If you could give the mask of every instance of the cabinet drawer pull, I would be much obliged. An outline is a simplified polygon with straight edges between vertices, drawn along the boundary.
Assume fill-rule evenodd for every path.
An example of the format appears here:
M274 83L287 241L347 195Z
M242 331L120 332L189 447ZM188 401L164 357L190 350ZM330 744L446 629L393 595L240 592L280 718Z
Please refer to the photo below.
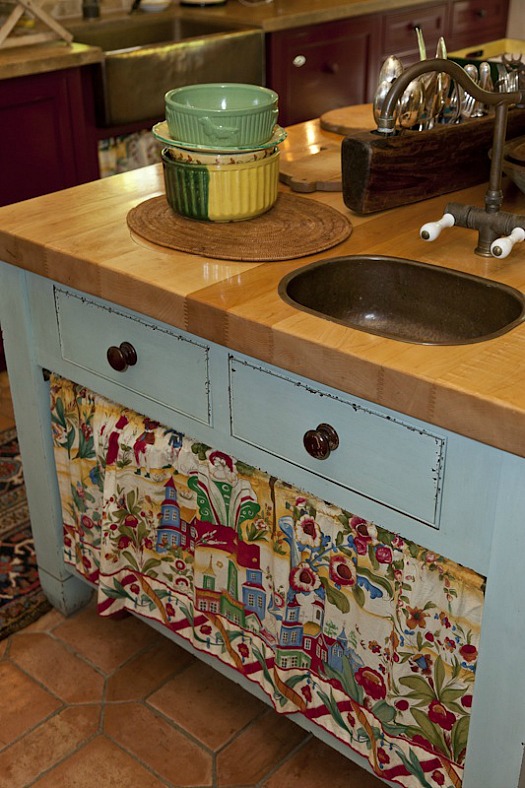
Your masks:
M327 459L332 451L338 448L339 444L339 438L337 433L331 425L324 423L318 425L315 430L309 430L304 434L303 441L305 448L309 455L316 459L323 460Z
M137 354L133 345L128 342L122 342L119 347L115 346L110 346L107 351L107 359L111 367L116 371L123 372L127 370L128 366L134 366L137 361Z
M486 9L482 8L477 10L476 9L475 15L479 18L484 18L487 16L487 12Z
M293 58L292 62L293 66L299 68L305 65L306 63L306 57L303 55L298 55Z

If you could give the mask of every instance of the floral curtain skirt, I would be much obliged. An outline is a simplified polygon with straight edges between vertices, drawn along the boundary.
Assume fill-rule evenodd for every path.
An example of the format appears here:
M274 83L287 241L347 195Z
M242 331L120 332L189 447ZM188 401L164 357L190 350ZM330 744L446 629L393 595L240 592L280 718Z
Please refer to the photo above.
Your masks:
M299 712L370 761L375 774L404 786L461 786L482 614L484 577L368 521L320 500L230 456L112 402L69 381L53 376L50 383L54 448L63 509L65 561L98 587L98 610L104 616L127 610L155 621L262 687L279 713Z

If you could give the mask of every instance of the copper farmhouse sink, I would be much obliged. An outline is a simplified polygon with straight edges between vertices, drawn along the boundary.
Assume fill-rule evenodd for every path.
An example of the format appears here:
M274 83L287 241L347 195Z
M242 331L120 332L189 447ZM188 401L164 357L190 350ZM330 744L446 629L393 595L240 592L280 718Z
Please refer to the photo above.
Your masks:
M99 124L108 126L164 117L164 93L175 87L202 82L238 82L241 64L243 82L264 84L264 35L262 30L219 20L201 20L181 18L175 6L164 12L130 14L67 25L76 42L99 47L104 51L104 62L100 73L99 98Z
M496 337L512 329L525 320L525 297L521 292L499 282L445 268L396 257L364 255L327 259L308 265L285 276L279 285L279 293L286 302L308 313L366 332L411 343L434 345L455 345L479 342Z

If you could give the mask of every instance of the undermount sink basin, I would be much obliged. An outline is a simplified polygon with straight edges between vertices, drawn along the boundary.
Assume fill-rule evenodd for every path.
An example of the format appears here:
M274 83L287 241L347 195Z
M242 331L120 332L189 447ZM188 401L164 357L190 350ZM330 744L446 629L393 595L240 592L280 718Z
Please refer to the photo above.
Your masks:
M261 30L210 20L195 20L179 18L176 9L157 13L139 13L116 18L100 19L68 26L76 42L99 47L104 51L104 60L100 76L98 103L99 124L105 126L119 125L150 119L154 122L164 118L164 94L170 89L189 84L212 82L241 82L257 84L264 84L264 35ZM242 75L238 65L242 63Z
M279 293L286 302L308 313L366 332L406 342L433 345L457 345L484 341L509 331L525 319L525 298L521 292L498 282L449 269L401 258L363 255L334 258L316 262L288 274L279 284Z

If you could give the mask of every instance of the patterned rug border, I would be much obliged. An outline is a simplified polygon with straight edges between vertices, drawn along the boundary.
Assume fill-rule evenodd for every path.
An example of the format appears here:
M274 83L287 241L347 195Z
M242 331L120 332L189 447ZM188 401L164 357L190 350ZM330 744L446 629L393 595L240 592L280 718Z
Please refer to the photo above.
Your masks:
M0 431L0 640L4 639L33 623L51 609L51 605L45 596L40 585L23 478L16 428L10 428Z

